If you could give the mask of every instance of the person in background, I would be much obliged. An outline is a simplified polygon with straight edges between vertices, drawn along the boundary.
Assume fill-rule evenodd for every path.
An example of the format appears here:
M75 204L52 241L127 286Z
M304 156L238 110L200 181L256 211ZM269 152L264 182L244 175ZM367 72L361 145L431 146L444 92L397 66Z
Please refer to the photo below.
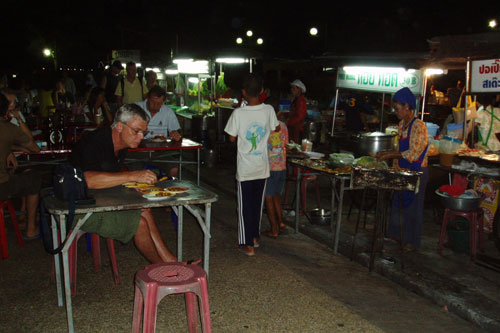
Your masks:
M126 66L126 77L121 79L117 86L115 93L117 97L117 101L119 106L144 100L148 92L148 89L141 78L137 76L137 68L135 62L128 62Z
M393 97L393 105L397 115L400 120L398 132L399 134L399 149L392 151L385 151L377 153L377 157L379 161L390 161L395 160L395 166L404 169L423 172L419 183L418 195L411 191L400 191L395 193L389 229L388 233L388 237L393 240L400 240L400 222L399 207L402 207L403 231L403 237L404 251L408 252L420 248L423 219L424 205L424 198L429 175L427 164L428 138L426 124L415 116L414 111L416 107L416 98L409 88L405 87L397 91Z
M98 125L104 124L109 125L113 122L113 117L110 110L105 97L105 90L100 87L94 87L91 91L86 104L83 110L85 117L85 121L92 122Z
M346 130L352 132L360 132L368 129L368 126L366 118L366 109L362 107L363 102L359 96L360 95L352 94L348 98L345 109Z
M36 217L39 200L39 192L41 188L41 177L35 170L26 170L20 173L17 169L18 164L12 150L20 150L32 153L36 153L41 150L34 140L29 129L20 116L19 111L15 109L9 110L10 102L4 94L0 92L0 200L9 200L15 198L26 198L27 220L26 234L23 239L28 240L32 240L40 238L40 234L36 229ZM19 126L14 125L9 121L9 117L13 117L17 119Z
M71 95L71 97L74 101L77 95L77 91L76 86L74 81L69 75L67 70L64 70L62 73L62 77L64 81L65 87L66 92Z
M263 235L276 239L279 234L286 231L286 225L283 218L283 212L281 202L281 193L286 180L286 146L288 143L288 130L284 122L279 121L280 126L279 130L271 132L268 141L268 151L270 167L270 176L267 181L265 192L265 201L266 209L269 220L271 226L271 230L262 232ZM265 103L273 106L277 116L280 110L278 98L272 96L266 99Z
M115 114L118 107L118 101L115 92L119 83L121 79L121 75L120 74L123 69L122 63L118 60L114 60L112 64L104 73L100 82L100 87L105 89L105 97L110 109L113 116Z
M224 130L229 136L231 142L237 142L237 169L236 173L238 206L238 235L239 251L249 256L255 256L255 247L258 246L260 227L266 182L270 175L267 144L270 132L276 129L279 125L276 115L272 107L259 101L259 95L263 89L262 77L254 74L249 74L244 78L242 93L244 99L249 103L245 106L234 110L228 120Z
M148 72L147 70L145 74L146 86L148 90L151 90L156 84L157 86L157 75L154 71L150 70Z
M64 78L60 77L56 82L55 85L55 89L52 94L52 98L56 110L64 110L68 108L68 104L70 104L74 102L74 100L72 100L72 96L66 92Z
M287 124L289 132L289 136L290 140L297 144L300 144L301 135L304 129L304 121L307 114L307 104L305 96L306 87L302 81L297 79L290 83L291 87L291 91L293 96L293 100L288 115L288 120Z
M180 129L181 129L178 119L174 111L164 104L166 97L166 92L161 86L154 86L148 93L146 100L133 103L140 106L147 113L151 120L148 125L149 134L145 138L152 138L159 135L170 138L178 142L182 137Z

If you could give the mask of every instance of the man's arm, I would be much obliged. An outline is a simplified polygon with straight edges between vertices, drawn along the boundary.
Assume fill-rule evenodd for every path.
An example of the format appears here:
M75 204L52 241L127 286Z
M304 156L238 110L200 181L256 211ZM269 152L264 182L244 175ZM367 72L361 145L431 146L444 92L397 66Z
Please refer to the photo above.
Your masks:
M180 140L182 136L181 135L178 131L171 131L170 130L169 135L174 141L178 141Z
M108 188L116 186L123 184L127 182L137 182L142 183L153 184L157 182L157 177L155 173L150 170L138 170L136 171L126 171L114 173L109 172L95 171L85 171L84 173L88 188L91 189L99 189Z

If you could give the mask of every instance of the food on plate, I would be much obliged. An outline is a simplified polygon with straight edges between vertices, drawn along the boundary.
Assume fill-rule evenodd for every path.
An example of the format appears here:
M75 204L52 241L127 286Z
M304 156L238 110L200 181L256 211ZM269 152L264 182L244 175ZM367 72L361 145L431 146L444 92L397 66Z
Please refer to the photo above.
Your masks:
M134 188L151 187L155 185L144 183L133 182L123 183L122 185L128 188Z
M383 169L387 169L388 167L387 163L385 161L379 162L375 157L369 156L362 156L354 161L354 165L365 168Z
M157 192L162 191L163 189L159 187L153 186L149 187L144 187L136 188L136 190L143 194Z
M185 192L189 190L189 188L188 187L180 186L170 186L172 187L167 187L166 190L171 192L178 193Z
M174 195L175 194L169 191L159 191L157 192L152 193L154 197L169 197Z
M161 135L157 135L151 139L151 141L156 142L166 142L167 140L167 138L165 136Z

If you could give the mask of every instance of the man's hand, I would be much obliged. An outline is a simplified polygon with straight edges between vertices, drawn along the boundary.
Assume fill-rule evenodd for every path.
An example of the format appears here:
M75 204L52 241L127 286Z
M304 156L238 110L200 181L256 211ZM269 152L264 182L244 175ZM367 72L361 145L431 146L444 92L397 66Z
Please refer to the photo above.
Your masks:
M137 171L130 171L133 173L134 177L134 181L141 183L153 184L157 182L157 177L155 173L150 170L139 170Z
M180 133L176 131L171 131L170 130L169 135L174 141L179 141L182 137Z
M7 163L7 167L8 169L11 165L14 171L17 169L18 165L17 159L13 153L10 153L7 158L6 163Z

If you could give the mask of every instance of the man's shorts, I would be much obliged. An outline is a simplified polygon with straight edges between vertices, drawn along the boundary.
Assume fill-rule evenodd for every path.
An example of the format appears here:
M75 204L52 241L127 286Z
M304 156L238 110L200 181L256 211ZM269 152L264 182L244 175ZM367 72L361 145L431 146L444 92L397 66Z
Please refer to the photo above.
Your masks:
M96 233L103 237L117 240L123 243L128 243L134 236L139 226L142 211L140 210L128 210L93 213L81 228L81 230L90 233ZM79 219L83 218L86 214L76 214L72 225L75 226Z
M29 170L29 171L18 173L13 174L9 176L9 180L5 182L0 184L0 200L9 200L13 198L20 198L24 196L35 194L39 194L41 187L41 178L42 178L38 172L34 170Z
M275 194L281 194L283 188L286 180L286 170L281 170L283 171L272 171L270 172L270 176L267 181L266 185L265 196L271 196Z

